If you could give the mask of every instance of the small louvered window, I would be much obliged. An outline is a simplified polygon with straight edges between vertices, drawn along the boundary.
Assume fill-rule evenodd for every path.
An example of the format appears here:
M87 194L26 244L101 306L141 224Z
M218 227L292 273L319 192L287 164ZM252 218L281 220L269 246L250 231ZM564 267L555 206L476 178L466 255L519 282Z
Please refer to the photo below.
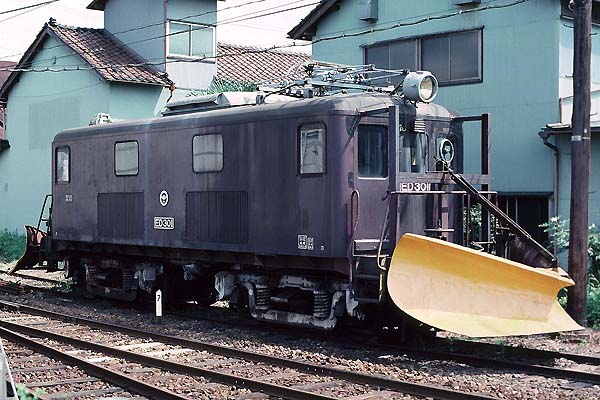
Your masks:
M193 137L193 170L198 173L203 172L218 172L223 170L223 136L220 134L209 134L207 135L201 135Z
M115 174L118 176L126 176L137 175L139 170L139 146L137 141L129 141L125 142L119 142L115 144Z

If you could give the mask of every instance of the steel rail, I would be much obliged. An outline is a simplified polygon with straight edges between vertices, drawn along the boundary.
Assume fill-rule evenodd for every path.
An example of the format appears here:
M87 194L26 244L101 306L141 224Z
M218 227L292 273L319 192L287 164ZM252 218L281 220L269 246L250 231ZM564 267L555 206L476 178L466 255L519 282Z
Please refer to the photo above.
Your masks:
M477 342L470 340L452 339L452 343L446 343L449 339L439 339L440 343L451 347L456 344L478 348L483 350L492 351L498 353L503 353L510 352L516 355L525 355L533 358L550 359L554 359L563 358L580 363L594 365L600 365L600 357L586 355L582 355L574 353L566 353L557 351L537 349L524 347L520 347L481 342Z
M0 321L0 329L16 332L30 336L48 339L61 343L103 354L108 355L171 372L204 378L230 386L237 387L243 387L254 392L261 392L265 394L290 400L334 400L334 397L327 396L250 379L240 377L203 368L180 364L170 361L115 348L97 343L82 340L55 333L45 330L17 324L5 321Z
M77 366L87 373L124 389L152 399L163 400L186 400L188 397L181 396L167 390L161 389L156 387L134 379L128 376L101 366L96 365L78 357L64 353L54 348L35 341L18 334L13 331L0 327L0 336L9 341L16 343L69 365Z
M91 327L105 330L116 331L136 337L149 339L183 347L206 351L223 356L299 370L309 373L333 378L393 391L419 396L448 400L471 399L497 399L491 396L482 394L466 393L450 389L387 378L387 377L343 370L338 368L326 366L279 357L192 340L178 338L174 336L157 334L119 325L106 323L44 310L38 308L0 301L0 306L8 307L17 310L22 310L32 314L78 323ZM96 351L108 354L114 354L120 357L135 355L137 362L148 364L156 362L165 363L161 366L155 365L160 368L171 370L171 367L185 369L176 371L195 375L199 373L205 373L204 377L218 381L223 374L195 367L182 366L171 362L141 355L93 343L79 341L78 339L70 338L43 330L14 324L6 321L0 321L0 326L6 326L27 334L48 336L50 338L56 335L58 341L68 340L80 347L91 346L99 346ZM315 397L292 397L284 396L281 392L271 393L263 389L256 390L253 386L244 386L248 389L286 398L294 398L311 399ZM229 384L241 385L242 378L233 377L234 382ZM278 389L286 389L279 386L274 386Z
M476 367L497 369L502 368L521 372L525 374L543 376L553 378L567 379L595 384L600 384L600 374L540 365L536 364L485 357L449 352L433 350L417 350L406 347L374 344L373 346L382 350L390 350L404 354L416 356L422 356L441 360L452 361L465 364Z

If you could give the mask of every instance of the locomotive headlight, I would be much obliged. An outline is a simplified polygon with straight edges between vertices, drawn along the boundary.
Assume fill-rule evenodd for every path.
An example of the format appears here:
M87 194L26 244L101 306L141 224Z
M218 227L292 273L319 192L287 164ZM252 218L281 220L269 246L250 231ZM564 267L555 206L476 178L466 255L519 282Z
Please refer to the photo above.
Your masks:
M426 102L427 103L433 101L437 94L438 90L438 81L430 72L424 71L418 71L416 72L410 72L405 78L402 87L404 96L409 100L414 101Z

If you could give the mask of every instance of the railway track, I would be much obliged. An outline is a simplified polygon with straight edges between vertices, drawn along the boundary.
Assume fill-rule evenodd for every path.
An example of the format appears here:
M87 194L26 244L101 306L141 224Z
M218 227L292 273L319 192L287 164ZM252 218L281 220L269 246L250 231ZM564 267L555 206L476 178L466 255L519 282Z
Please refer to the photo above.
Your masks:
M366 343L370 346L376 346L382 350L425 355L432 358L444 360L452 360L473 365L494 367L494 363L498 367L507 359L523 359L534 360L541 363L561 359L569 360L576 363L600 366L600 357L563 352L512 346L457 339L436 338L432 345L425 345L418 348L393 344L397 339L394 335L382 336L377 336L374 342L374 335L356 334L354 339L360 347ZM214 316L214 313L193 313L174 312L169 313L178 317L193 320L204 320L219 324L230 325L272 332L276 331L289 334L289 329L282 325L265 324L243 316L233 319L228 315L226 319L221 316ZM10 294L21 294L30 291L39 291L66 296L78 296L68 291L56 291L65 285L65 281L36 276L18 272L12 275L20 278L55 284L56 288L42 288L22 283L17 284L0 279L0 290ZM340 341L335 333L315 331L301 328L302 334L330 341ZM503 367L523 371L528 370L526 363L515 362L515 364L505 363ZM544 369L533 368L532 373L540 374ZM486 357L478 356L473 353L484 353L492 356ZM352 346L351 341L343 341L344 345ZM444 347L447 351L434 350Z
M600 358L589 356L541 350L518 348L509 346L454 340L452 346L442 339L440 341L442 346L455 347L457 350L449 351L418 349L413 347L401 346L385 343L386 339L378 338L384 342L376 342L372 340L356 341L341 340L337 337L330 334L323 334L318 332L302 331L302 336L308 335L314 338L337 342L345 347L374 350L386 354L408 355L417 359L436 360L443 360L488 369L514 371L529 375L563 379L595 385L600 384L600 375L596 373L556 367L541 364L563 358L577 363L600 366ZM204 319L222 324L242 326L247 329L248 325L245 319L234 321L197 315L189 316L185 318L196 319ZM290 335L289 329L281 328L276 326L259 324L251 328L266 329L270 331L279 331L283 334ZM79 319L74 319L68 316L53 313L53 318L77 320L81 323L92 324L101 324L96 326L103 327L101 323ZM159 337L145 332L130 330L129 333L141 337L145 334L147 338L161 340ZM34 312L40 315L46 315L44 310L26 308L30 312ZM190 346L190 344L177 342L174 338L169 338L174 345ZM482 356L474 354L465 354L466 351L489 354L494 356ZM385 387L371 381L361 381L379 387ZM194 346L211 346L195 342ZM130 328L118 327L126 332ZM216 349L211 350L217 353L224 350ZM104 329L110 329L104 325ZM322 369L321 373L326 374Z
M11 371L16 381L27 381L26 392L42 400L77 398L88 398L108 395L137 400L149 398L179 399L185 399L169 391L159 389L143 382L107 369L89 362L81 358L67 354L55 348L33 340L22 335L0 328L0 334L5 340L4 345Z
M162 374L174 374L183 375L189 379L201 379L237 390L243 387L253 399L258 394L287 399L322 399L345 398L359 399L364 398L377 399L405 398L404 394L441 399L493 399L491 396L462 392L455 390L391 379L381 376L364 374L305 362L266 355L239 349L151 333L126 327L83 319L2 302L5 312L0 318L1 336L8 332L15 332L45 342L50 341L59 345L61 352L85 352L86 357L104 361L113 366L117 364L121 370L129 363L160 370ZM187 396L194 392L193 386L189 386ZM239 399L247 393L241 393ZM171 380L183 379L179 377Z

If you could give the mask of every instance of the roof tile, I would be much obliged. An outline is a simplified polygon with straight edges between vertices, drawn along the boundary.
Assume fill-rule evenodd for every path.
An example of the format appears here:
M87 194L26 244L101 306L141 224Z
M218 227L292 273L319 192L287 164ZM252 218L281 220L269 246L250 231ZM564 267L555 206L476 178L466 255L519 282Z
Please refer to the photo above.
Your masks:
M219 57L217 60L217 79L241 82L282 81L284 76L298 77L300 74L298 69L302 64L311 60L311 56L307 54L287 52L262 48L219 43L217 50Z
M145 63L143 59L128 48L104 29L98 29L71 27L55 24L48 24L48 28L62 41L70 47L95 69L105 79L109 81L119 81L166 86L170 85L171 81L157 69Z

